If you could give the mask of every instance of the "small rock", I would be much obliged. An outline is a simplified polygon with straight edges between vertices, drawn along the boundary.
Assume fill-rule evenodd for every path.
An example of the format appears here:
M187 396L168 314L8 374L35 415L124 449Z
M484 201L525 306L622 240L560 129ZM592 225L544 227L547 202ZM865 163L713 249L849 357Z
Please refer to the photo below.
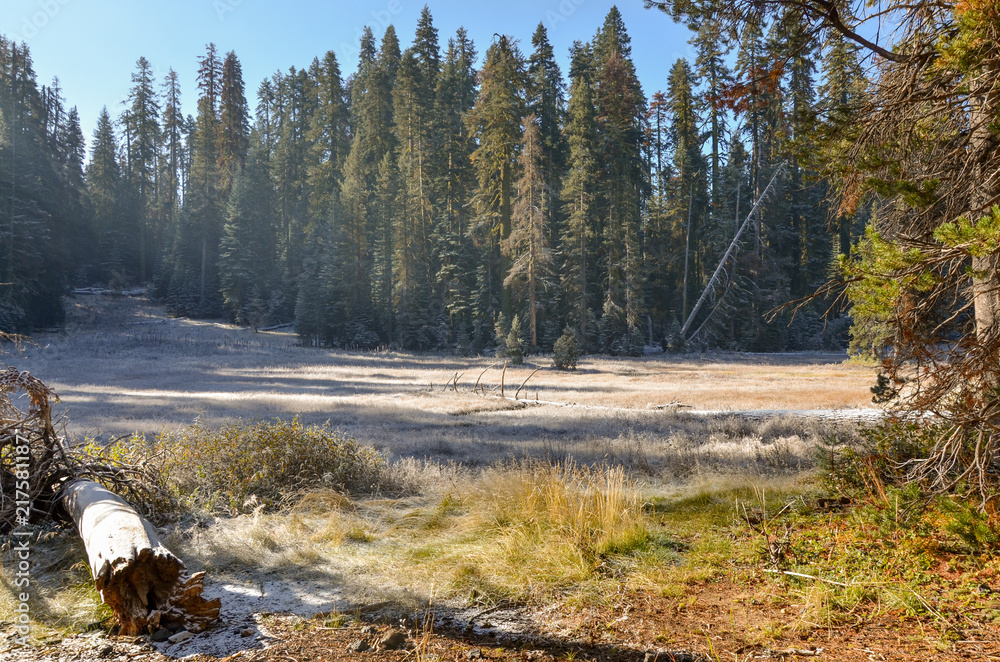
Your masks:
M110 645L105 645L98 653L98 657L105 658L111 656L114 652L114 648Z
M992 588L986 583L982 583L977 586L976 591L981 595L988 595L994 592Z
M186 630L184 630L169 637L168 641L173 644L176 644L184 642L194 637L194 634Z
M378 634L378 628L373 625L365 625L361 630L361 634L368 636L373 636Z
M378 650L400 650L405 647L407 640L407 636L402 632L398 630L392 630L385 635L378 643Z
M367 641L361 640L357 640L348 645L348 653L362 653L371 650L370 646Z
M156 642L161 642L166 641L171 637L171 633L168 629L164 628L159 628L151 637L151 641Z
M465 657L469 660L480 660L483 658L483 654L482 650L477 648L478 649L472 649L466 652Z
M254 629L250 628L246 628L240 631L240 636L246 638L244 637L249 637L253 635L255 631Z

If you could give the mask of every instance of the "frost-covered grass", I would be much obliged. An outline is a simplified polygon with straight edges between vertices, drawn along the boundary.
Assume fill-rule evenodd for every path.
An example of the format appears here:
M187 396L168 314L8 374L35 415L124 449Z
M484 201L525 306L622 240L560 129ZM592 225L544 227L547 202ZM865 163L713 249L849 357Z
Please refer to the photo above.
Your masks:
M305 424L330 424L393 457L431 457L481 465L523 454L561 459L577 454L584 463L610 455L633 463L654 462L658 455L674 463L676 454L693 443L702 450L754 435L718 435L715 442L704 435L705 428L668 409L677 402L703 409L817 409L870 406L871 369L847 365L834 355L677 357L656 355L640 359L584 357L577 372L552 370L550 357L529 357L525 366L503 368L493 359L383 352L346 352L298 347L290 332L259 333L220 323L167 318L163 310L143 300L80 297L71 300L66 334L40 336L24 357L8 356L8 363L27 369L57 390L72 436L112 437L135 432L152 433L189 426L196 418L212 426L239 420L300 417ZM575 403L599 409L524 406L472 394L475 384L496 395L502 379L509 398L538 366L520 394L521 399Z
M753 421L738 416L695 416L670 405L677 402L705 409L826 409L868 405L870 369L844 365L837 356L583 358L576 373L552 370L550 357L528 358L525 366L504 370L494 360L386 352L344 352L297 347L294 335L286 332L257 333L223 324L166 318L162 310L143 301L82 297L72 301L67 333L36 338L38 345L7 362L28 370L57 390L71 437L104 439L136 432L184 442L255 476L248 459L213 452L215 430L264 425L249 421L298 418L302 426L323 425L338 439L350 439L386 458L375 495L349 497L318 485L294 485L284 499L247 492L220 497L231 516L222 517L206 500L189 499L187 513L166 531L167 543L194 568L207 568L211 576L292 580L306 574L343 587L345 596L358 601L437 594L482 600L523 599L572 594L584 601L620 581L661 590L712 575L733 546L724 532L680 544L678 534L697 539L696 528L731 521L735 510L728 497L705 511L663 509L656 505L709 491L794 483L812 471L821 442L833 435L851 438L852 424L824 423L788 416ZM72 627L101 615L77 564L51 567L53 587L69 576L68 589L46 596L56 620ZM221 493L219 478L186 472L182 489L211 497ZM271 457L268 450L223 434L216 444L227 453L256 452L256 459ZM501 380L508 398L528 378L520 399L578 404L564 407L498 399ZM675 565L681 550L698 563ZM280 505L277 511L257 507L264 501ZM489 397L472 392L477 380Z

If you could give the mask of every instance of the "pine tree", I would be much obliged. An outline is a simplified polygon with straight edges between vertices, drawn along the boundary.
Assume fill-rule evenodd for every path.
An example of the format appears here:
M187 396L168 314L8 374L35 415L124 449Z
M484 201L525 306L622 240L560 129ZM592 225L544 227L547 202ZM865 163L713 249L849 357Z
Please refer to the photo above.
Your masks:
M279 259L285 284L283 288L287 305L280 313L283 318L293 313L292 308L297 299L296 289L301 280L302 262L319 220L311 217L309 206L310 199L308 181L312 151L307 137L317 105L315 82L306 70L292 67L284 74L275 74L272 83L275 89L276 109L276 137L271 169L274 182L276 211L280 232L278 245Z
M526 97L526 112L538 118L541 143L541 158L543 177L549 185L543 209L549 241L554 244L557 234L557 217L560 175L565 170L566 156L566 145L562 130L566 116L565 85L544 25L540 22L532 38L533 51L528 63Z
M398 40L391 25L383 37L380 51L376 53L374 35L367 27L362 38L358 69L351 84L351 146L345 163L342 192L343 210L337 235L343 268L350 268L340 276L358 315L373 315L372 326L391 337L394 331L393 288L393 229L396 190L384 191L380 187L388 181L396 182L394 153L395 137L393 130L393 95L399 63Z
M703 229L706 218L706 202L704 193L707 165L702 154L702 139L696 101L693 90L693 76L687 60L680 59L672 67L669 80L668 105L673 153L671 161L671 178L669 183L667 212L673 227L673 250L676 255L684 255L675 264L682 267L676 275L681 301L676 310L680 313L679 320L684 323L698 294L702 280L703 246Z
M172 267L167 296L168 305L173 312L188 315L208 316L220 312L222 303L218 287L217 254L223 226L224 201L220 197L220 180L218 152L219 129L218 104L221 93L222 66L213 43L206 47L206 55L199 59L199 87L198 114L188 138L189 166L183 208L171 254Z
M348 108L345 101L340 69L335 53L329 50L320 63L316 62L317 107L308 136L314 153L311 160L313 164L309 174L310 198L310 213L313 218L325 218L330 214L332 204L339 201L340 188L344 163L349 149L348 134Z
M474 64L477 52L464 29L459 29L455 37L450 40L435 95L434 132L437 138L439 167L434 185L437 198L438 220L435 225L435 243L437 247L439 267L436 276L439 298L448 317L452 342L472 346L471 332L476 255L468 233L471 218L468 207L476 185L470 157L475 147L463 120L475 101L476 91Z
M220 285L224 303L235 321L257 327L261 326L261 304L271 297L271 289L276 283L276 253L271 183L267 151L259 136L254 134L249 140L252 145L245 167L237 174L233 183L219 255Z
M220 194L224 200L228 199L233 182L245 164L249 148L249 113L240 61L231 50L226 56L222 66L220 97L220 119L218 143L218 157Z
M500 242L510 235L511 215L517 159L516 151L521 139L520 122L524 115L525 72L523 59L515 44L509 37L501 36L488 49L483 67L479 74L480 93L467 119L470 131L479 145L471 157L479 183L475 202L477 217L473 231L484 254L478 276L477 316L482 327L501 309L512 310L512 302L508 292L501 287L506 269L499 251Z
M503 284L514 292L515 303L521 302L520 308L528 308L530 346L534 351L538 346L537 319L540 300L544 290L549 289L553 260L549 244L545 211L549 188L544 178L541 133L536 115L529 115L523 121L522 147L520 156L521 174L518 184L518 190L512 213L512 231L502 244L502 250L512 263Z
M69 267L69 253L65 234L73 225L68 217L73 207L65 203L71 194L62 175L64 150L58 139L64 122L47 121L46 101L39 90L27 45L19 46L0 37L0 185L0 283L0 331L23 331L60 324L64 315L61 298ZM48 99L48 115L63 117L58 93Z
M727 115L724 108L724 96L733 79L725 58L731 46L728 36L723 30L719 16L719 6L722 0L703 0L702 17L692 25L696 32L690 41L698 53L695 63L697 76L703 85L701 112L707 117L708 131L708 152L710 206L708 223L714 223L715 208L719 205L722 151L727 132Z
M597 109L597 123L602 134L599 181L604 261L602 268L603 289L602 326L605 349L617 353L635 353L641 351L641 321L644 305L639 238L641 213L648 190L642 153L645 100L630 57L630 41L618 9L613 6L594 41L593 56L596 67L595 105Z
M122 178L118 155L119 149L110 117L105 106L100 113L95 131L90 161L86 175L89 199L93 210L93 229L98 241L99 250L98 275L101 280L109 280L114 272L121 273L135 265L131 258L138 239L137 228L128 224L122 216L121 201Z
M158 251L158 257L162 257L169 249L168 239L176 235L180 202L182 166L185 158L184 151L184 130L185 120L181 106L181 91L177 73L171 67L162 84L161 97L163 101L159 188L159 203L156 213L157 238L154 242ZM156 275L157 281L162 282L164 275L162 266Z
M395 128L398 145L398 165L401 187L399 208L394 233L394 292L393 301L397 318L396 327L397 339L406 347L426 346L429 342L423 332L429 323L431 252L432 211L430 169L432 154L431 116L423 106L427 91L423 86L422 70L413 48L402 54L394 93L395 103Z
M139 230L137 250L138 255L137 276L141 282L151 278L153 262L151 257L157 253L157 247L152 241L158 234L152 226L156 215L157 197L157 162L160 136L159 117L159 103L154 87L154 77L151 64L144 57L140 57L136 64L136 71L132 75L133 86L126 101L127 108L123 116L123 122L126 145L126 175L134 200L133 212Z
M568 171L563 182L562 193L563 209L566 219L561 244L562 250L561 283L568 321L574 320L580 339L582 353L587 354L592 320L596 319L593 300L598 289L595 239L598 234L596 187L599 147L591 88L584 70L580 69L573 80L565 132L569 148Z

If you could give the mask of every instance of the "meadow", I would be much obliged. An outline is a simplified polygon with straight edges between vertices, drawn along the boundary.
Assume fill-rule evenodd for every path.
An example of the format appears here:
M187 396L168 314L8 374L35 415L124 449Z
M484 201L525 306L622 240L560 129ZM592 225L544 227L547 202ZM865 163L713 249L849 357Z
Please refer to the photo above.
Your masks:
M910 511L907 494L884 484L878 498L830 479L836 454L866 446L860 431L875 419L870 403L873 368L849 364L839 355L651 355L637 360L585 356L576 372L556 371L544 355L507 368L494 358L301 348L288 331L256 332L219 323L170 318L145 299L77 297L64 332L37 337L7 361L41 378L61 396L57 410L71 440L156 464L176 499L158 521L167 544L194 568L209 571L209 593L223 598L224 628L255 632L250 639L207 633L191 643L158 648L168 659L199 653L221 658L268 644L257 659L324 659L318 651L349 644L371 617L384 624L409 618L418 656L459 659L484 641L496 643L499 657L514 659L534 646L553 659L628 659L627 651L694 651L689 659L752 659L783 651L827 651L825 659L851 659L858 646L915 660L964 651L994 635L1000 612L974 588L1000 571L974 515L960 507L947 517ZM61 659L87 629L108 627L72 531L39 531L39 610L45 627L40 649L11 660ZM293 612L308 618L291 623L260 620L269 612ZM11 620L12 593L0 591L0 622ZM123 660L137 656L110 639Z
M528 357L524 365L506 367L496 359L380 352L352 352L300 347L292 332L258 332L219 323L167 318L162 310L144 300L81 296L70 301L66 332L41 336L8 361L44 380L59 394L68 432L75 437L109 438L134 432L154 433L191 424L196 418L213 426L238 419L297 416L308 424L325 422L396 456L436 457L487 464L500 457L545 451L560 454L625 439L661 439L691 419L690 411L783 413L789 411L870 408L871 368L846 364L844 355L654 355L637 360L585 356L575 372L553 370L550 357ZM536 406L498 399L502 380L508 399L524 384L518 397L526 403L538 400L571 406Z

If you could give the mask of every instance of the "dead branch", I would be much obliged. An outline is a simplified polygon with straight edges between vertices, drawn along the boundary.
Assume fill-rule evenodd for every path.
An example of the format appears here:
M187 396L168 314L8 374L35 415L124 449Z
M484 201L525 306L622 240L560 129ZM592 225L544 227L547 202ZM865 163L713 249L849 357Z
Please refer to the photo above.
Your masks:
M539 368L535 368L521 384L518 388L513 399L517 400L520 392L535 373L538 372ZM536 395L536 401L537 399L537 393Z

